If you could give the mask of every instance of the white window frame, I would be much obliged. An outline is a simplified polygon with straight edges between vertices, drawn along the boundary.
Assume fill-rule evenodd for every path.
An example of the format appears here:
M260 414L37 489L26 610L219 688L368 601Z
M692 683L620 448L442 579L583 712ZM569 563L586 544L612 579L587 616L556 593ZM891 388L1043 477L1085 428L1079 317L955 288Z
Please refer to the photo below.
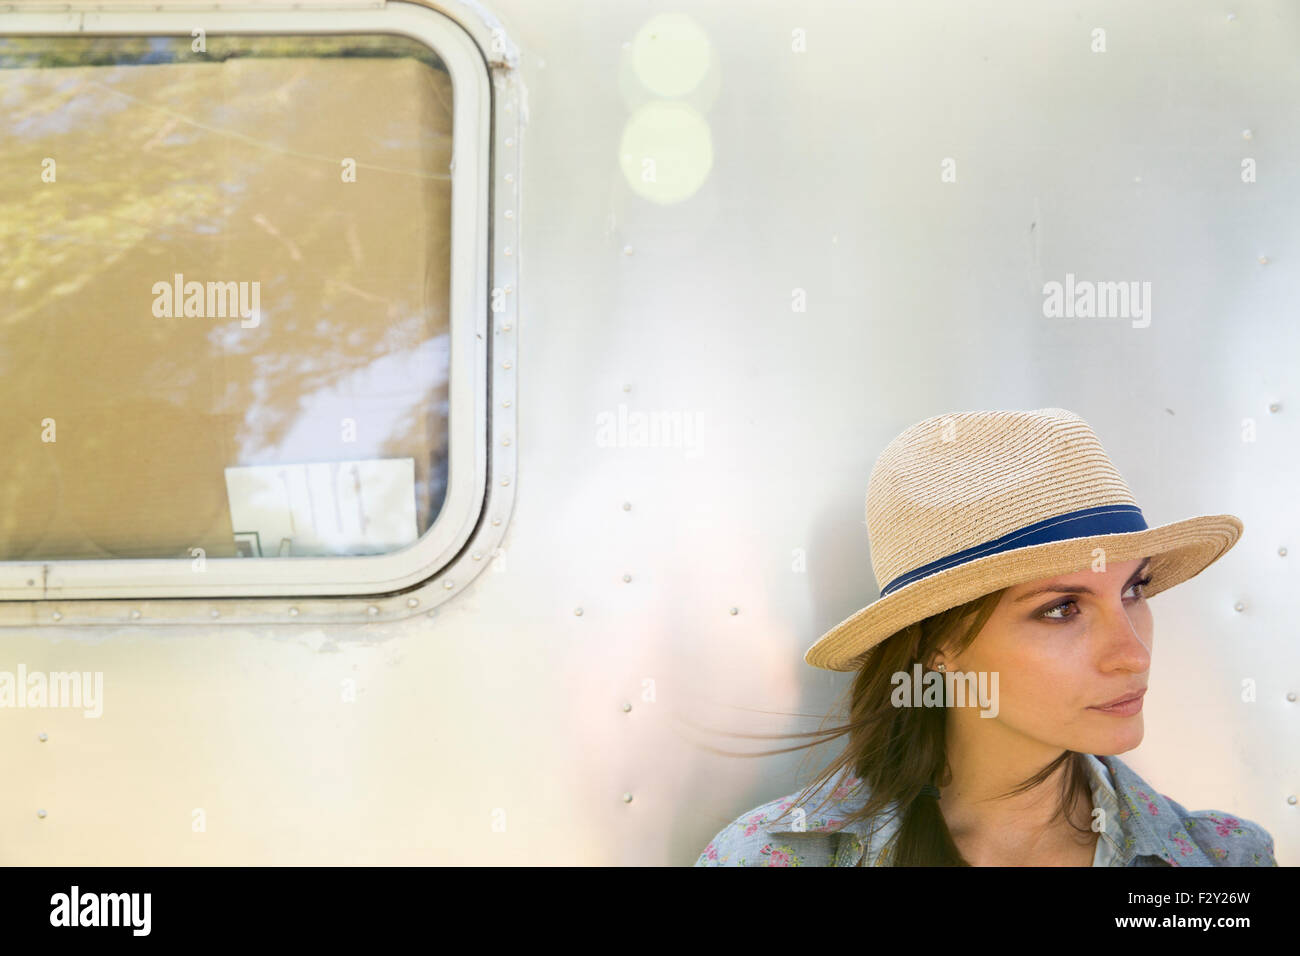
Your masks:
M255 5L203 9L184 3L154 3L154 9L115 9L107 5L85 5L53 13L33 12L29 5L0 15L0 36L46 35L175 35L189 38L198 26L211 34L401 34L429 46L447 66L453 85L448 482L444 504L431 528L412 545L385 555L267 558L206 558L200 572L191 558L0 561L0 602L63 602L96 599L389 595L426 584L452 564L475 536L474 572L460 575L463 580L481 571L484 546L491 552L493 542L477 540L488 498L488 409L490 382L488 365L490 281L489 260L492 170L492 84L483 52L462 24L426 5L406 2L293 10ZM35 623L52 615L0 613L0 623ZM497 539L511 501L492 502ZM409 597L400 603L409 612L433 602ZM73 613L65 609L52 612L55 622ZM186 617L173 603L165 616ZM260 618L267 608L244 607ZM372 617L382 609L372 606L364 608ZM456 586L450 578L443 583L449 592ZM215 604L210 616L221 616Z

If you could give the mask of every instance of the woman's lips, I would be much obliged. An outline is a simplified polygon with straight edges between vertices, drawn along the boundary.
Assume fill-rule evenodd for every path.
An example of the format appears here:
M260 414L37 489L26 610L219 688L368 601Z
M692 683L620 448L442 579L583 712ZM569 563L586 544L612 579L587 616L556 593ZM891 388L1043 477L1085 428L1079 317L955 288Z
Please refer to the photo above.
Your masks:
M1103 713L1119 716L1131 716L1141 711L1145 690L1132 699L1105 707L1089 707Z

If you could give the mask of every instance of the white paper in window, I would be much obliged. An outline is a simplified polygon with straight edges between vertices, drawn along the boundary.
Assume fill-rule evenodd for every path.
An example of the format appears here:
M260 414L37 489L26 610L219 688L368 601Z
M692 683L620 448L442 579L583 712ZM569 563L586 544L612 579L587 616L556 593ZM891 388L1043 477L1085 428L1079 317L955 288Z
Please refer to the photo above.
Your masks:
M417 536L413 458L299 464L226 467L225 476L235 540L241 556L264 557L332 556L388 553L416 542Z

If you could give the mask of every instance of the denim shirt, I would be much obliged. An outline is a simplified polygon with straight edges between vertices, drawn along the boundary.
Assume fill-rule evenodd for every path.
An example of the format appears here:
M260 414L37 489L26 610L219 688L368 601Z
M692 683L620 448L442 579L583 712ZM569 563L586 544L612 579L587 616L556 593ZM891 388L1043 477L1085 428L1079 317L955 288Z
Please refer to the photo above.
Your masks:
M1104 810L1092 866L1277 866L1272 835L1256 823L1214 810L1191 811L1157 792L1116 756L1085 755L1094 807ZM711 840L697 859L695 866L857 866L888 866L892 839L897 830L897 803L893 803L874 818L845 825L842 818L863 806L869 795L866 785L852 775L841 776L825 806L817 809L835 780L821 786L796 807L799 792L764 804L738 817Z

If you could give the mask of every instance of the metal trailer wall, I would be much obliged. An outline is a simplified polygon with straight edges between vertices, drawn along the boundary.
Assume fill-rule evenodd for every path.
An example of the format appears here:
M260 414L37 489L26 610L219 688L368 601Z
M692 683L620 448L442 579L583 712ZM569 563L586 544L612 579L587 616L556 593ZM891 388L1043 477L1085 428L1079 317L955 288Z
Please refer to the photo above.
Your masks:
M1153 525L1195 514L1234 512L1247 527L1240 545L1197 578L1153 601L1158 636L1142 746L1123 759L1186 807L1227 809L1269 828L1283 865L1300 860L1297 605L1297 233L1300 8L1285 2L1203 3L843 2L494 0L489 7L520 52L521 108L515 501L499 555L432 615L369 623L41 626L0 630L0 669L103 671L104 713L11 709L0 718L0 862L12 864L344 863L689 864L720 827L751 806L796 789L832 752L752 759L715 753L783 744L727 735L814 729L851 678L805 666L802 653L823 631L875 597L862 506L874 456L908 423L973 408L1068 407L1093 424ZM1045 317L1044 284L1076 280L1150 283L1149 319ZM684 425L656 446L638 444L635 415ZM440 7L464 18L486 13L475 3ZM646 178L644 154L658 156L661 176Z

